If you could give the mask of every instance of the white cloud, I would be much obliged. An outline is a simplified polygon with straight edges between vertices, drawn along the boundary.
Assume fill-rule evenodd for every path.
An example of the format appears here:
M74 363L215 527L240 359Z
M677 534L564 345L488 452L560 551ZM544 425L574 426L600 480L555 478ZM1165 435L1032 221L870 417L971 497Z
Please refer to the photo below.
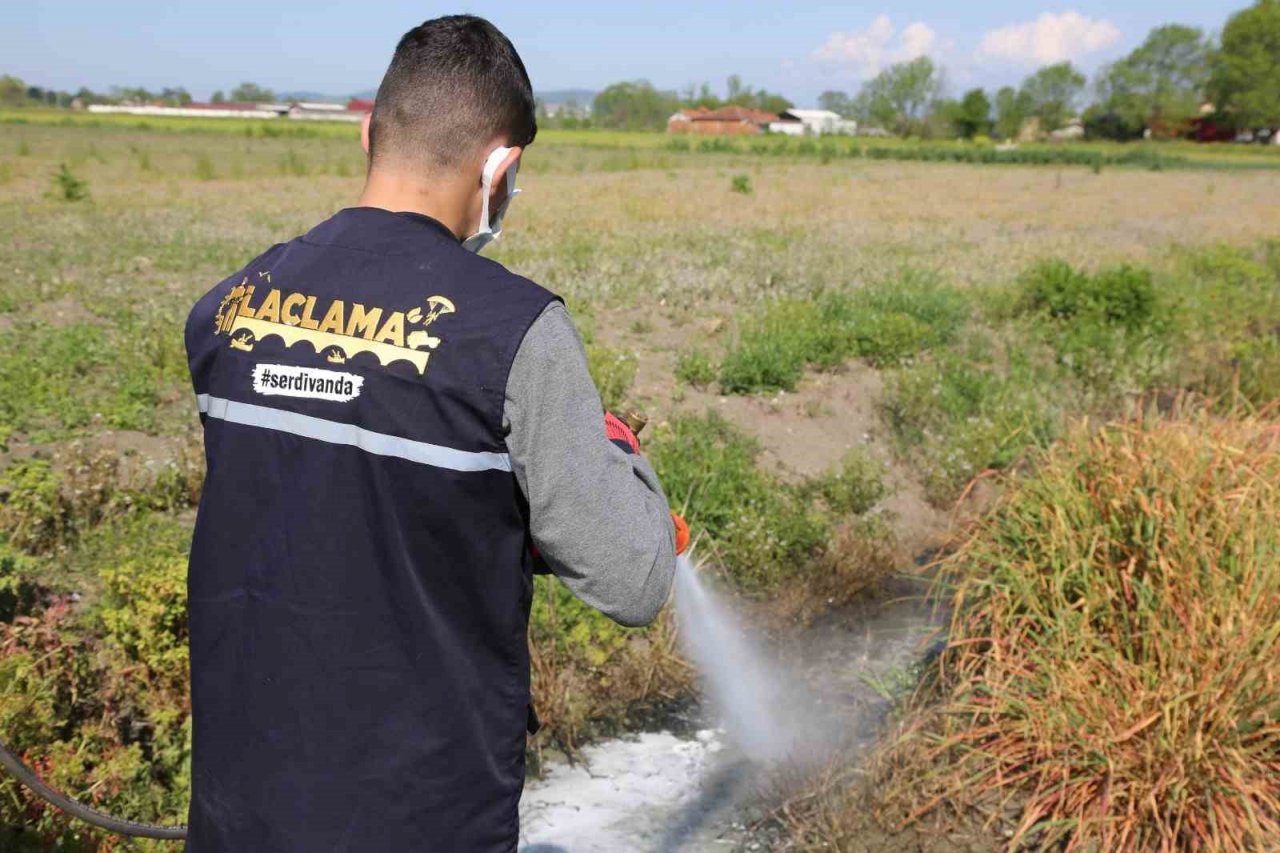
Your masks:
M824 44L811 53L811 58L818 62L856 66L864 78L871 78L887 66L897 62L912 60L931 53L938 47L938 33L922 22L913 22L898 32L887 14L875 18L867 28L848 32L833 32Z
M1001 62L1029 65L1045 65L1076 59L1111 46L1122 38L1119 29L1109 20L1088 18L1072 10L1060 14L1044 13L1034 21L1008 25L986 33L976 52L978 62Z

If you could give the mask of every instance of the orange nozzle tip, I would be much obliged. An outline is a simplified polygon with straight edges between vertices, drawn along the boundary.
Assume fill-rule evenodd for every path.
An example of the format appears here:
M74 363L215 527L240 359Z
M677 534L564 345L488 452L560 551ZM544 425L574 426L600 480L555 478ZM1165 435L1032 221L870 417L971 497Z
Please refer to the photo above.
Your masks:
M679 515L672 511L671 515L675 530L675 554L682 555L688 550L690 542L690 534L688 526L685 520Z

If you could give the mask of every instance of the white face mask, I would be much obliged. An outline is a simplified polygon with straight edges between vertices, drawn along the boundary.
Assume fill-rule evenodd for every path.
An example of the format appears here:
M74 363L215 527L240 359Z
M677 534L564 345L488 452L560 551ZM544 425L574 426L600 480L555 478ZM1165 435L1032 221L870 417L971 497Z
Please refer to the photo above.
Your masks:
M506 198L498 209L490 216L489 205L493 179L498 167L511 151L509 147L500 147L492 151L485 163L482 175L482 207L480 223L477 232L464 240L462 244L465 249L477 253L500 236L503 217L512 200L520 191L516 186L516 175L519 161L514 162L506 173Z

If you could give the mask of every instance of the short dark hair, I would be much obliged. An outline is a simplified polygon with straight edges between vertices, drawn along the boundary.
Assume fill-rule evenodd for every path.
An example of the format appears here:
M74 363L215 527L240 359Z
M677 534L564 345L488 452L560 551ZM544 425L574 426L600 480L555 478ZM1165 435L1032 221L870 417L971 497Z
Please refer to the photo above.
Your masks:
M535 104L528 72L510 40L487 20L471 15L454 15L429 20L406 33L400 40L377 93L371 121L369 151L372 164L385 157L410 157L432 168L456 168L479 147L498 137L511 146L529 146L536 134Z

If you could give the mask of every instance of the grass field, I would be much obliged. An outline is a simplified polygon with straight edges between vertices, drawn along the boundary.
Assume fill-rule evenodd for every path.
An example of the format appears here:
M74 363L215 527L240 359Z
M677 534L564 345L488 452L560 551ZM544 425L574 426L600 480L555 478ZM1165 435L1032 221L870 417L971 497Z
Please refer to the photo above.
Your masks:
M681 150L661 135L545 131L526 156L522 195L492 256L565 295L585 335L594 372L608 403L638 402L654 424L643 437L674 502L683 506L724 579L782 624L849 601L947 536L950 509L963 494L962 514L978 512L973 477L1027 470L1082 417L1127 417L1139 396L1187 393L1219 401L1204 418L1264 407L1280 393L1280 157L1256 149L1178 145L1152 150L1177 168L1007 165L902 161L801 150ZM0 114L0 470L0 730L60 785L105 807L144 819L181 819L187 769L183 571L201 475L199 441L182 346L182 322L195 297L267 247L302 232L356 198L364 165L353 126L150 121L25 111ZM533 629L536 699L548 727L536 747L567 750L687 696L691 672L673 651L671 618L642 633L621 629L586 611L555 584L540 582ZM97 849L108 843L43 810L4 780L0 816L12 832L6 844ZM1115 710L1117 732L1144 718L1146 705ZM847 838L839 820L828 819L825 838ZM794 823L791 832L813 840L816 823ZM1205 429L1223 447L1237 438ZM1027 838L1045 838L1033 815Z

